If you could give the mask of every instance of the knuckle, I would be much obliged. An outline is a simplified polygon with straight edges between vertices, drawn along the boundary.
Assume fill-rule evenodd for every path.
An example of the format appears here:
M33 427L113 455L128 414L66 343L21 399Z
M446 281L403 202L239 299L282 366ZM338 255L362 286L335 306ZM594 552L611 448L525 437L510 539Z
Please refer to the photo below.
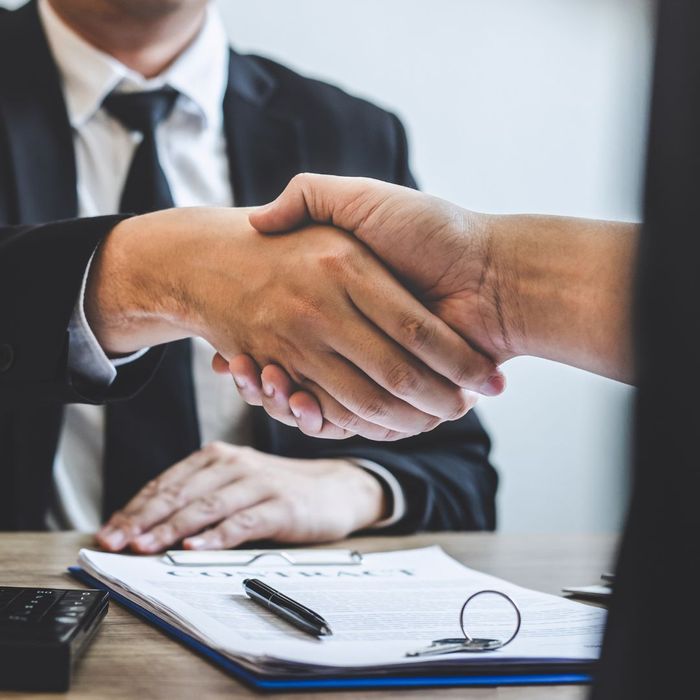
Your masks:
M460 391L458 397L453 405L446 418L451 421L456 420L464 416L471 408L471 402L466 397L463 392Z
M242 452L241 454L229 459L225 463L225 469L229 472L228 476L230 480L233 480L247 476L254 472L258 463L250 454Z
M480 362L474 360L479 356L475 354L470 359L466 359L458 364L453 370L451 379L456 384L460 386L480 386L485 378L486 374Z
M434 325L425 320L418 317L413 314L405 314L400 321L400 332L406 347L412 350L420 350L431 345L436 330Z
M440 417L430 416L425 422L422 432L428 432L434 429L440 425L444 421Z
M307 294L297 296L294 302L292 310L295 320L305 328L318 323L323 319L323 312L321 300L317 297Z
M138 518L137 519L136 513L125 513L124 511L120 511L113 514L109 521L110 525L117 528L131 530L136 526Z
M212 493L198 499L196 506L198 512L205 516L217 516L225 511L225 502L221 495L217 493Z
M175 540L179 535L181 531L177 526L176 521L175 520L161 524L155 529L153 533L157 540L161 542L170 542Z
M312 505L309 499L298 496L294 498L290 497L283 499L283 503L287 520L295 521L299 521L303 519L309 520L313 520L315 515L312 511Z
M388 408L380 396L370 396L362 401L359 408L359 412L361 416L369 420L386 417L388 413Z
M221 457L227 453L229 446L225 442L216 440L209 443L202 448L202 451L209 456L215 458Z
M233 519L238 527L244 530L253 530L259 523L259 517L248 511L243 511L236 514Z
M415 370L405 363L400 363L391 367L387 373L386 380L389 390L396 395L403 396L412 395L420 390L422 384Z
M224 530L227 535L233 535L242 531L247 532L255 530L260 524L260 517L249 511L245 510L237 513L222 523Z
M342 278L352 273L357 271L359 262L359 250L356 244L349 240L334 238L332 248L319 253L318 263L320 267L335 278L341 277Z
M240 446L236 446L236 457L245 461L251 461L255 455L256 451L253 447L249 446L242 445Z
M141 495L149 499L156 495L160 491L161 487L161 483L159 477L153 479L146 484L141 491Z
M187 495L185 483L177 483L175 484L171 484L159 489L158 496L167 506L174 509L178 509L184 506L187 501Z
M302 189L311 184L311 177L310 173L306 172L301 172L294 175L289 184Z
M402 433L395 430L385 428L381 428L377 434L374 439L387 442L394 441L406 436Z
M357 428L360 418L355 414L347 410L343 410L336 416L334 416L333 421L339 428L346 430L352 430Z

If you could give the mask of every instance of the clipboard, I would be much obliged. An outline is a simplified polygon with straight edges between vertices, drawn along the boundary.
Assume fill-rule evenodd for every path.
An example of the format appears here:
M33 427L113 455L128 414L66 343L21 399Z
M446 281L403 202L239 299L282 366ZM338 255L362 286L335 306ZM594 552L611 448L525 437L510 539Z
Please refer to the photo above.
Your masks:
M252 689L262 693L314 690L320 691L401 688L473 687L585 684L593 682L591 673L582 671L580 666L568 668L560 666L554 672L546 667L522 669L514 668L508 671L484 673L483 669L463 673L447 672L443 674L412 672L404 674L380 674L305 678L293 677L282 674L273 676L254 673L186 633L176 628L161 618L113 590L87 573L80 567L69 567L68 571L73 578L93 588L107 591L115 602L159 629L167 635L200 655Z
M211 566L247 566L254 563L262 565L270 565L279 566L281 562L293 566L353 566L361 564L363 560L362 555L355 550L345 549L232 549L228 550L167 550L164 557L168 564L176 566L198 567Z

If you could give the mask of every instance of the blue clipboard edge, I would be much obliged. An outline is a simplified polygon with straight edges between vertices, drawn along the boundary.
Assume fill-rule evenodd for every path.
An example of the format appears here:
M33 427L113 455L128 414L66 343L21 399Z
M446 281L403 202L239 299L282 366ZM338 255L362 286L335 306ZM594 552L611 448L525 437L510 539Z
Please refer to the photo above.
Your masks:
M592 675L585 673L549 673L501 675L455 675L389 676L362 678L358 677L314 678L309 679L289 678L269 679L258 676L147 610L129 600L86 572L81 567L73 566L67 569L73 578L91 587L106 591L114 601L158 628L172 638L186 646L254 689L263 692L363 689L479 686L484 687L498 686L584 684L592 682Z

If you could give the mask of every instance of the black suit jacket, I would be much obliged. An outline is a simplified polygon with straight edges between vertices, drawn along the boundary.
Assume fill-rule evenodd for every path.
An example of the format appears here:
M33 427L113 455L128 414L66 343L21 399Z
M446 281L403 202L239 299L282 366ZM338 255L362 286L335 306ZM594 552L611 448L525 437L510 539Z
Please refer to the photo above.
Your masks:
M67 325L88 259L97 244L117 220L106 218L38 227L4 229L0 234L0 298L15 300L11 305L3 301L0 320L0 361L3 346L12 348L12 365L0 375L0 529L43 529L53 460L61 423L63 401L99 402L128 397L140 389L157 363L160 349L119 371L118 381L100 396L76 385L66 371ZM267 59L231 53L229 85L224 102L224 119L233 188L239 205L256 205L275 198L294 174L305 170L354 176L366 176L414 186L407 162L407 147L403 128L395 116L324 83L304 78ZM72 137L59 80L33 2L16 11L0 14L0 223L20 225L74 218L77 213L76 175ZM391 529L399 533L422 529L492 529L495 523L496 475L488 460L489 440L474 413L425 435L397 443L381 444L358 438L342 442L313 439L272 420L256 408L254 447L268 452L297 458L356 457L377 461L395 474L407 495L407 516Z

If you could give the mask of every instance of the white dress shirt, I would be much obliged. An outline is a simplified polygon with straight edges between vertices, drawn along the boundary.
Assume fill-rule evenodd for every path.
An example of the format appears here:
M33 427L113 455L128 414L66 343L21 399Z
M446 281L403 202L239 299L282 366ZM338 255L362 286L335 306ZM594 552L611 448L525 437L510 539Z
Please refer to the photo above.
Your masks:
M126 91L154 90L168 85L180 93L171 114L157 127L156 139L159 158L176 206L230 206L234 204L224 132L222 104L228 81L229 49L226 34L216 10L210 6L199 34L178 58L157 78L147 79L86 42L60 19L46 0L39 0L39 15L61 77L68 115L73 132L77 172L77 191L80 217L116 213L133 154L142 136L130 132L101 108L102 100L115 89ZM102 481L102 458L104 446L105 411L103 407L77 404L67 406L53 472L53 496L46 522L51 529L97 530L101 523ZM252 413L233 389L230 378L211 371L212 346L198 337L193 342L193 376L202 443L219 440L235 444L251 444ZM84 284L70 326L69 365L76 372L107 385L114 381L120 365L135 359L140 353L116 361L108 359L87 324L82 303ZM386 526L398 520L405 511L403 493L395 477L379 465L363 460L354 460L383 480L393 493L394 512L378 526Z

